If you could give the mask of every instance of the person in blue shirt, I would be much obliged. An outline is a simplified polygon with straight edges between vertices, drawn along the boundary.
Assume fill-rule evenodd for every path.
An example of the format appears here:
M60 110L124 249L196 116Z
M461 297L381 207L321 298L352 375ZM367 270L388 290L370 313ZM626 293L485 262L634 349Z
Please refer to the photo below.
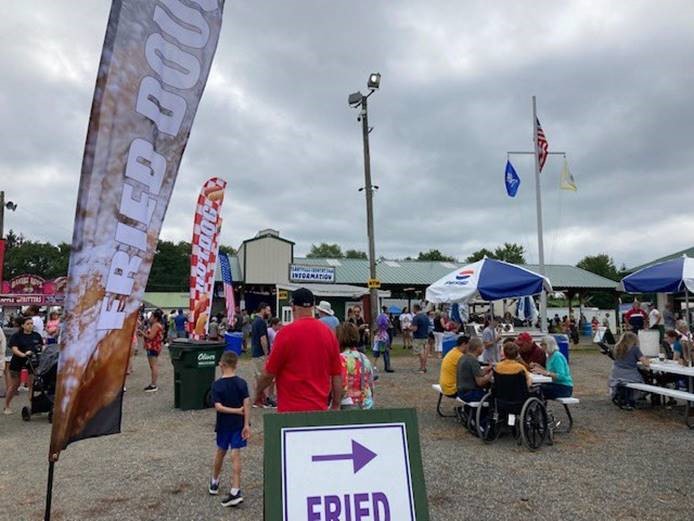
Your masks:
M177 315L174 318L174 324L176 332L176 336L179 338L186 338L186 324L188 320L184 313L182 309L178 309Z
M413 308L415 315L412 320L413 351L415 355L418 355L420 364L419 373L427 373L427 359L429 347L428 346L429 328L430 324L428 316L422 310L420 304L415 304Z
M665 339L670 346L673 356L673 360L678 361L683 359L684 357L682 342L680 340L680 336L677 331L673 330L668 330L665 334Z
M319 320L327 326L334 332L336 332L336 329L339 324L339 319L334 316L334 312L330 303L326 301L320 301L320 303L316 306L316 310L319 315Z
M562 397L571 397L573 390L573 382L568 362L562 353L559 350L555 338L551 336L546 336L540 342L540 346L547 356L545 368L535 362L530 363L531 369L534 373L552 377L552 382L541 384L542 393L546 399L554 399Z
M250 434L250 398L246 381L236 375L238 357L234 351L225 351L222 356L219 365L223 375L212 384L212 397L216 413L216 449L213 468L213 475L210 481L208 491L210 495L217 495L219 490L219 480L224 459L228 450L230 450L232 470L230 494L222 500L222 506L236 506L244 500L240 488L241 464L240 449L246 447Z

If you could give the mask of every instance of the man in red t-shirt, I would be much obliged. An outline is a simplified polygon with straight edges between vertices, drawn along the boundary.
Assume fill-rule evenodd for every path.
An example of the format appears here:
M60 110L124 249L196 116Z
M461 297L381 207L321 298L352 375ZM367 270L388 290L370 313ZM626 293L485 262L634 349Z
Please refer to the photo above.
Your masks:
M277 334L264 370L258 380L255 397L260 397L266 388L275 380L277 391L278 412L303 412L328 410L330 395L332 390L332 409L339 409L342 391L341 360L338 343L335 335L325 324L314 318L314 295L309 289L301 288L293 292L292 306L294 321L280 330Z
M624 315L624 320L630 327L633 332L637 333L638 331L647 327L648 315L640 306L639 300L634 300L632 307Z

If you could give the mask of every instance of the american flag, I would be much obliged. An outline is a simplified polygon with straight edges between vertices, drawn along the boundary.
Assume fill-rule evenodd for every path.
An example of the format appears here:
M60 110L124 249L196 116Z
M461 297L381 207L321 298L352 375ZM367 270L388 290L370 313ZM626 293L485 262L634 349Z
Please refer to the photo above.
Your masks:
M229 259L227 254L223 252L219 252L220 267L223 281L224 295L226 304L227 320L228 327L232 325L235 314L235 302L232 282L232 276Z
M537 146L538 154L539 168L540 172L541 172L546 161L548 154L548 142L540 124L539 119L536 118L537 126Z

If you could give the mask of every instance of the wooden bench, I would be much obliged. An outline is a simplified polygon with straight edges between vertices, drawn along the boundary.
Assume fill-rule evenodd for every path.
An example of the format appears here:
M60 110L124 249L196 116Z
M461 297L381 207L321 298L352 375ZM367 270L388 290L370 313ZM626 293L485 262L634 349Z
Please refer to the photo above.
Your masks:
M640 383L627 383L623 385L628 388L648 393L661 395L676 399L682 400L686 402L694 402L694 393L658 386ZM690 429L694 427L694 423L690 422L690 416L685 412L685 422Z

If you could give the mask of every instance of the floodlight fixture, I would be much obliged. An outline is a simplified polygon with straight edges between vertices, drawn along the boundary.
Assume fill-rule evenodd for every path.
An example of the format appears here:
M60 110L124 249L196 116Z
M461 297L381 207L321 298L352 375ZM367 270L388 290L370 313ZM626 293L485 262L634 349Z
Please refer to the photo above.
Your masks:
M381 73L372 73L369 77L367 84L367 86L371 91L376 90L380 88L381 77Z
M359 105L362 101L363 96L361 92L359 91L354 93L353 93L348 96L348 105L350 106L354 106Z
M5 208L6 208L11 211L15 211L17 208L17 204L11 201L9 201L5 204Z

